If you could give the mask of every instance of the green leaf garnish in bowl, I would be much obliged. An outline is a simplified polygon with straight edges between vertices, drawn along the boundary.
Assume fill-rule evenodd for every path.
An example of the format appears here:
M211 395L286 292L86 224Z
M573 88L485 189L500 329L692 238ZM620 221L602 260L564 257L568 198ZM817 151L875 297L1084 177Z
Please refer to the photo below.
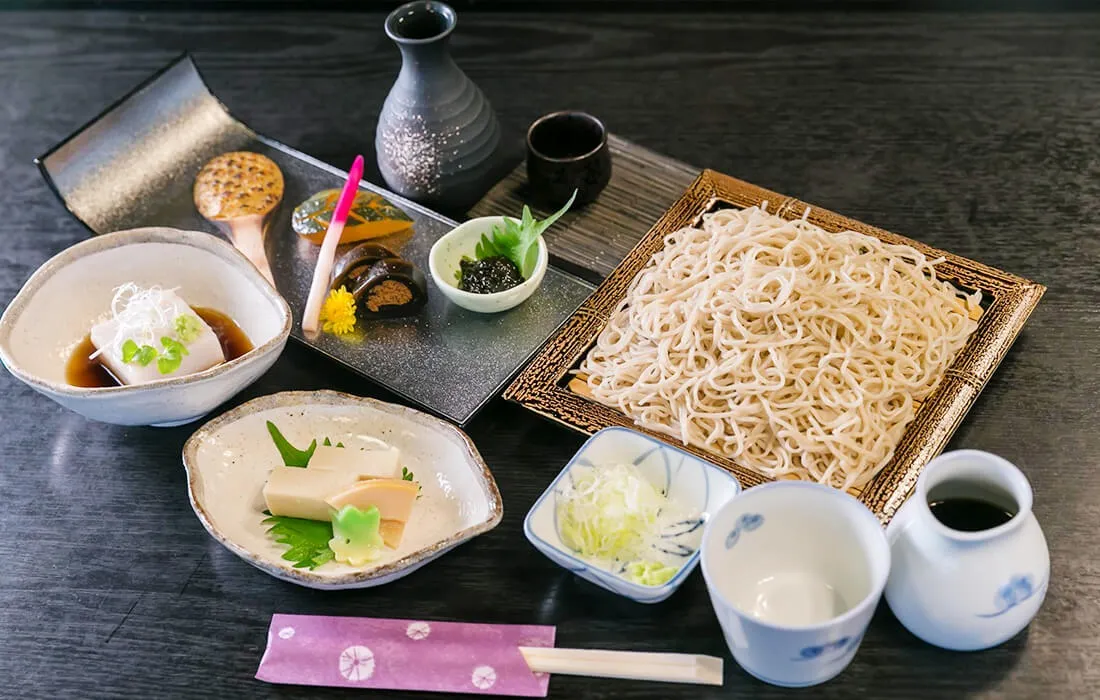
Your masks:
M520 220L505 217L503 225L494 226L489 234L483 234L477 244L475 251L476 259L481 260L497 257L505 257L515 265L523 279L529 279L535 268L538 250L537 243L540 236L563 215L569 210L577 195L577 190L573 194L563 207L545 219L540 221L534 218L528 205L524 205Z
M475 218L457 227L434 243L429 256L429 268L434 281L451 301L466 309L482 313L493 313L513 308L531 296L540 284L548 263L548 251L541 235L568 211L577 197L575 193L563 207L543 220L536 219L528 206L524 206L520 218L497 216Z

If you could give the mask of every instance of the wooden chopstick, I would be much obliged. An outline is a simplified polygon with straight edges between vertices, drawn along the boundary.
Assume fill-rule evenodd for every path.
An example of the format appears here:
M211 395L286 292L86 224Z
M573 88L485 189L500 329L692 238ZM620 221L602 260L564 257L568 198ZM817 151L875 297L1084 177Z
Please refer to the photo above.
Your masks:
M723 685L723 661L720 657L674 653L633 652L539 647L519 647L520 651L532 671L570 675L712 685Z

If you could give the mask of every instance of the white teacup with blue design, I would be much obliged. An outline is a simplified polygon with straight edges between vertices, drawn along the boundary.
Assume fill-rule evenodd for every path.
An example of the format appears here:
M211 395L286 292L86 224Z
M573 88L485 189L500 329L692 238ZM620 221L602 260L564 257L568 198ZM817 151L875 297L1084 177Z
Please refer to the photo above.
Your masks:
M872 512L850 495L830 487L812 483L781 481L749 489L727 503L708 523L702 545L702 566L711 600L734 658L749 674L774 685L794 687L816 685L837 676L852 660L885 586L890 568L890 551L883 528Z

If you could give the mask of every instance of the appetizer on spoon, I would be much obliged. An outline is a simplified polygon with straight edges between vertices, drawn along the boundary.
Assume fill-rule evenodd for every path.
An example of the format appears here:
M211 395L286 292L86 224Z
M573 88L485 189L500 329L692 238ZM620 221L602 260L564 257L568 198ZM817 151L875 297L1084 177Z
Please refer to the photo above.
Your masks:
M194 205L202 216L216 225L273 285L274 281L264 247L265 230L271 213L277 208L283 196L284 184L282 173L275 163L261 154L250 152L230 152L215 157L202 168L196 177L193 192Z

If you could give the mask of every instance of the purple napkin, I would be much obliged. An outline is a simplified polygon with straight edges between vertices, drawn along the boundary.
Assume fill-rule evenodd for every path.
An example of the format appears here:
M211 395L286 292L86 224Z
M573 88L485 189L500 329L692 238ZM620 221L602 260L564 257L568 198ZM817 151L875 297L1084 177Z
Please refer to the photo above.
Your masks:
M554 626L480 624L408 620L275 614L271 621L266 649L255 678L272 683L468 693L536 697L548 695L549 674L531 672L517 647L524 646L553 647L555 638Z

